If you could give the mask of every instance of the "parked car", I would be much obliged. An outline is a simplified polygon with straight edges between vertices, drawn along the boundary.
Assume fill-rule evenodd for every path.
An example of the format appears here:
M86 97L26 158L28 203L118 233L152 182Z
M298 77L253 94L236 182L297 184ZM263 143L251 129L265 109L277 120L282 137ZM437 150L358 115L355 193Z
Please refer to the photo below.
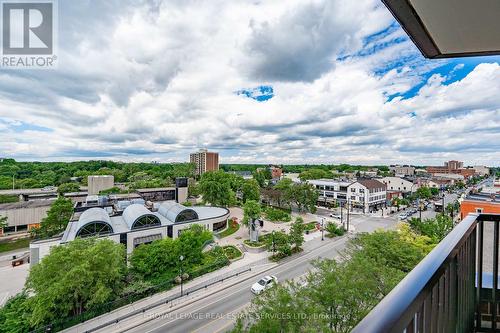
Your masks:
M399 215L399 219L401 220L405 220L408 216L407 213L403 213Z
M341 215L336 213L332 213L328 215L333 218L340 219L341 217Z
M256 294L257 295L270 288L278 283L278 278L277 280L276 276L269 275L263 277L258 281L252 285L251 289L252 293Z

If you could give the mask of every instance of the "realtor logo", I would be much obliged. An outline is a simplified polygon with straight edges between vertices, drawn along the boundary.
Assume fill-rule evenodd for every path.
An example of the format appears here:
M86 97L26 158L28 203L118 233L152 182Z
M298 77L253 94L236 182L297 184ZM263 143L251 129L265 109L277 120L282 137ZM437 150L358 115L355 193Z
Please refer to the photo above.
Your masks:
M1 67L6 68L41 68L54 67L54 63L57 58L54 53L56 24L55 19L55 5L54 1L20 1L0 0L1 4L2 32L2 56Z

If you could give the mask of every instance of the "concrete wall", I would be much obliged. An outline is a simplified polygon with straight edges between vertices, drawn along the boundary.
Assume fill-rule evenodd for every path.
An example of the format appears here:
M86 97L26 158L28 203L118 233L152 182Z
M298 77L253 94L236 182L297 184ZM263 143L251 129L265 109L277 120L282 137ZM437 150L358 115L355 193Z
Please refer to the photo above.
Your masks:
M99 194L100 191L108 189L114 187L114 176L110 175L102 175L97 176L88 176L88 195L95 195Z

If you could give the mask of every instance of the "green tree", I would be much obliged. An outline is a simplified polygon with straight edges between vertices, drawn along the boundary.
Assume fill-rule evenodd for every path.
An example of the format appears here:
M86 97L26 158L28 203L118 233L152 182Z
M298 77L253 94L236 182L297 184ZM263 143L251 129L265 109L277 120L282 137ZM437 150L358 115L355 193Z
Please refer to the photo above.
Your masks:
M7 217L5 216L0 216L0 229L6 228L8 226Z
M432 193L430 188L426 186L421 186L423 187L419 187L416 192L416 196L421 199L428 199L432 197Z
M252 303L244 318L239 320L235 332L246 332L257 333L266 332L270 333L291 332L307 332L310 324L311 316L307 315L313 311L309 307L309 301L305 296L300 286L292 282L288 282L283 285L278 285L268 290L252 300Z
M439 189L434 187L432 187L431 189L430 187L431 195L433 196L437 196L439 193Z
M246 201L243 207L243 211L244 215L243 217L243 221L242 221L245 226L249 226L250 222L253 220L259 219L261 217L262 211L260 204L257 201L253 200L250 200Z
M80 188L79 184L75 183L64 183L58 186L58 193L61 195L72 192L77 192L81 189Z
M257 170L253 172L253 179L258 183L261 188L264 188L266 185L266 179L267 181L266 174L262 171L264 170Z
M266 247L268 251L276 251L276 255L281 258L288 256L292 254L291 242L291 237L284 232L280 231L275 231L271 237L266 237Z
M427 219L423 221L417 218L411 218L408 222L412 229L419 234L426 236L430 238L437 243L441 241L453 228L453 222L450 217L442 214L438 214L435 218L431 219Z
M47 213L46 217L42 219L41 223L39 228L32 229L32 233L33 233L35 237L50 237L55 235L63 231L66 227L73 213L73 204L70 199L67 199L63 197L59 197L58 199L53 202L50 208Z
M316 205L318 198L318 193L314 187L310 184L304 183L298 184L293 184L286 190L284 194L285 200L294 204L300 212L307 211L313 213L316 211Z
M93 238L82 239L78 238L66 245L53 247L49 255L43 258L40 263L31 268L25 287L28 293L33 294L29 301L32 308L31 324L35 326L68 316L81 314L82 312L100 304L111 301L120 293L126 273L125 250L123 246L107 239L101 240Z
M207 172L202 175L199 184L200 191L203 197L203 200L212 204L213 205L224 206L228 206L235 201L235 196L234 192L231 188L231 183L229 178L225 172L221 171L210 171L212 172Z
M243 202L245 202L248 200L260 201L260 189L259 185L257 181L253 179L248 179L243 182L241 189L243 196Z
M0 310L0 333L23 333L31 331L33 327L30 324L30 320L31 310L26 293L22 292L13 297L8 300Z
M303 219L299 217L297 217L295 221L292 223L289 236L291 244L295 247L296 250L299 250L304 242L304 228Z

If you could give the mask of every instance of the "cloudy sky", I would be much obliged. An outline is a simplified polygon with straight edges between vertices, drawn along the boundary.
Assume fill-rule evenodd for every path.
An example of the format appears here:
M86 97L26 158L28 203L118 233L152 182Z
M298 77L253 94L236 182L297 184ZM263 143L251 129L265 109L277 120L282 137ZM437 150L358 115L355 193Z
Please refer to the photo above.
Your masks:
M71 160L110 159L128 161L187 161L189 152L204 147L220 152L222 163L333 163L386 164L395 163L440 164L447 159L461 159L467 164L499 165L500 158L500 57L469 58L449 60L425 60L379 0L268 0L264 1L116 0L59 0L58 65L57 70L0 70L0 155L21 160Z

